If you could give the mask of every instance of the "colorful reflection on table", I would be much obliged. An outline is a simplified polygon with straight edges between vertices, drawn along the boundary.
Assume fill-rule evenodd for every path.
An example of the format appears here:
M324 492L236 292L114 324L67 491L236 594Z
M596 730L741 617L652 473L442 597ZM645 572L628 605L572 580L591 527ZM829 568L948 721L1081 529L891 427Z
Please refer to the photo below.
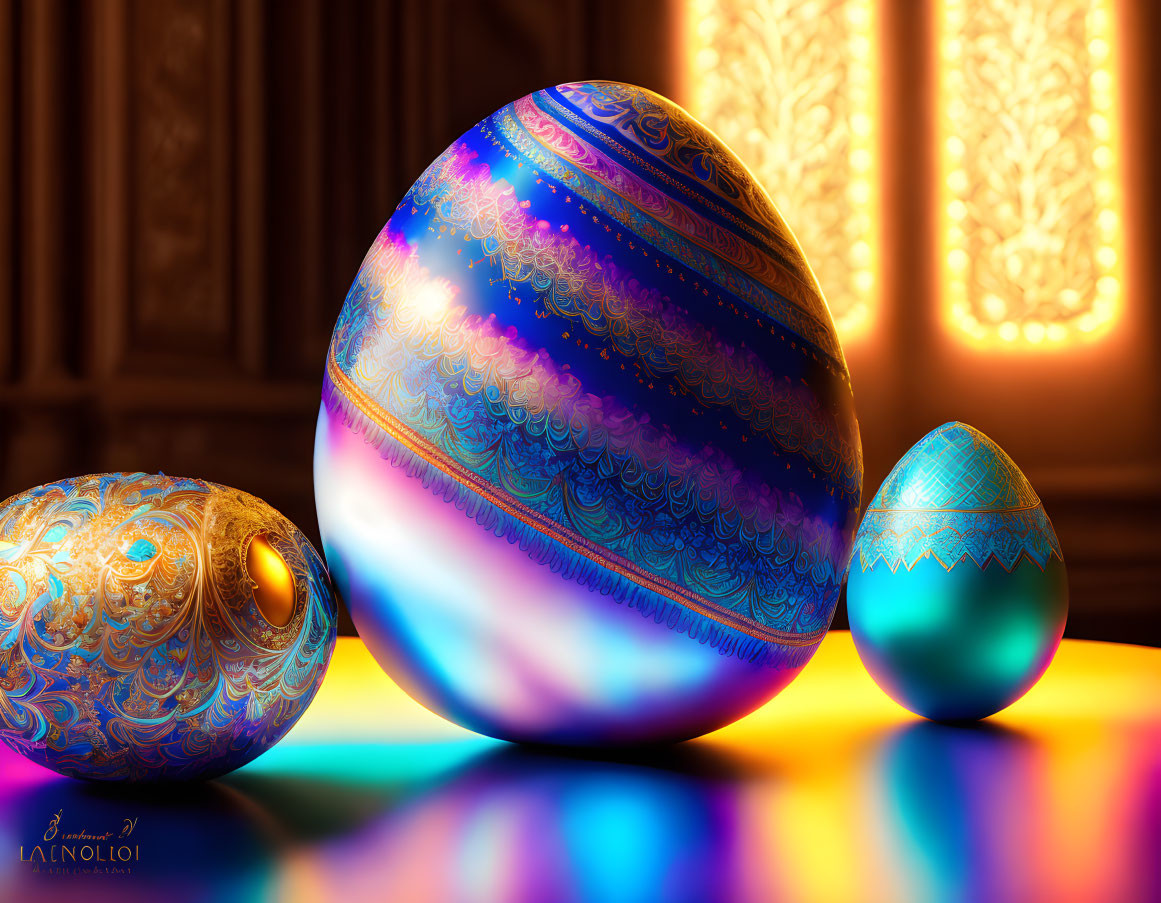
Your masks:
M914 719L880 693L859 665L848 633L832 633L800 680L760 712L707 738L664 750L606 759L566 756L473 736L423 711L385 678L357 640L342 640L317 702L282 744L235 774L195 790L131 794L60 778L6 752L0 753L0 886L15 900L63 899L276 900L540 901L851 900L1151 900L1161 895L1161 868L1154 853L1161 826L1161 650L1066 641L1044 680L1011 709L977 727L952 727ZM39 843L56 811L62 827L101 833L136 817L139 857L127 875L41 874L19 855Z

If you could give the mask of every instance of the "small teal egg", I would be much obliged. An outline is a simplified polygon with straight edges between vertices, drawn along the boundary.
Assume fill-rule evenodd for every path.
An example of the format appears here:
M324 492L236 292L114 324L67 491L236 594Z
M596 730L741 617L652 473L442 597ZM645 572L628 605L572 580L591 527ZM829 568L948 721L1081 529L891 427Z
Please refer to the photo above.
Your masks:
M903 707L933 720L954 721L983 719L1015 702L1035 684L1053 658L1065 626L1068 604L1067 576L1057 537L1040 501L1025 476L1006 453L982 432L962 423L946 423L923 437L894 467L867 509L858 532L847 587L849 621L859 656L878 685Z

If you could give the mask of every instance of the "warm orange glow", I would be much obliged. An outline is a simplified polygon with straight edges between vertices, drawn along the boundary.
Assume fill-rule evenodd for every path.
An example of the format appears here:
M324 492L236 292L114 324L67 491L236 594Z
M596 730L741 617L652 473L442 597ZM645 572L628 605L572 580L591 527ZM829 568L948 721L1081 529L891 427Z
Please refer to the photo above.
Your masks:
M825 294L841 338L845 341L871 326L877 271L875 145L876 140L874 8L871 0L816 0L690 0L687 10L688 97L684 98L691 111L738 153L770 195L798 239Z
M955 334L983 347L1036 349L1058 347L1104 335L1115 322L1121 303L1121 221L1117 165L1112 0L945 0L939 25L941 178L945 320Z
M271 624L278 627L286 626L293 616L296 594L294 577L282 557L270 544L265 536L258 535L251 540L247 552L247 570L253 584L255 601L263 617Z

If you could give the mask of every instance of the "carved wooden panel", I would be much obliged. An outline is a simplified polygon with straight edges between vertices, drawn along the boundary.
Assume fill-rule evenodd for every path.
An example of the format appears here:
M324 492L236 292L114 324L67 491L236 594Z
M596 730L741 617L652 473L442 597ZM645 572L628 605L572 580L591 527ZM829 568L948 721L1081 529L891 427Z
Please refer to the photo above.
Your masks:
M315 536L311 471L312 439L324 353L339 308L366 249L412 181L453 138L517 94L599 72L616 77L619 65L666 91L668 31L653 30L634 43L613 43L603 31L622 12L619 2L504 0L482 5L439 0L237 0L16 0L0 5L0 497L61 476L111 469L142 469L203 476L257 492ZM663 3L636 5L664 19Z
M130 165L132 269L132 342L128 352L176 349L226 357L232 344L233 314L230 282L233 224L229 209L233 171L229 94L232 75L228 50L231 40L229 9L221 0L135 0L129 5L130 107Z
M15 377L15 362L14 358L16 325L14 300L16 288L14 275L15 254L14 219L18 204L17 187L13 178L0 176L0 275L0 321L0 381L7 382ZM10 174L14 171L16 56L16 42L13 5L0 5L0 174Z

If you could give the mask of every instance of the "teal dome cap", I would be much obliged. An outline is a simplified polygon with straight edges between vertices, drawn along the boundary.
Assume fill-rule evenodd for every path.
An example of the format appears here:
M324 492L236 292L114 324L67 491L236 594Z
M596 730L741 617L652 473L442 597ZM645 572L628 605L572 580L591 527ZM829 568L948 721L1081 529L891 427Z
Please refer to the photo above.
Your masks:
M961 422L948 422L931 431L912 447L891 471L869 506L869 510L927 511L1006 511L1033 508L1041 503L1028 480L1008 455L993 440L977 429Z

